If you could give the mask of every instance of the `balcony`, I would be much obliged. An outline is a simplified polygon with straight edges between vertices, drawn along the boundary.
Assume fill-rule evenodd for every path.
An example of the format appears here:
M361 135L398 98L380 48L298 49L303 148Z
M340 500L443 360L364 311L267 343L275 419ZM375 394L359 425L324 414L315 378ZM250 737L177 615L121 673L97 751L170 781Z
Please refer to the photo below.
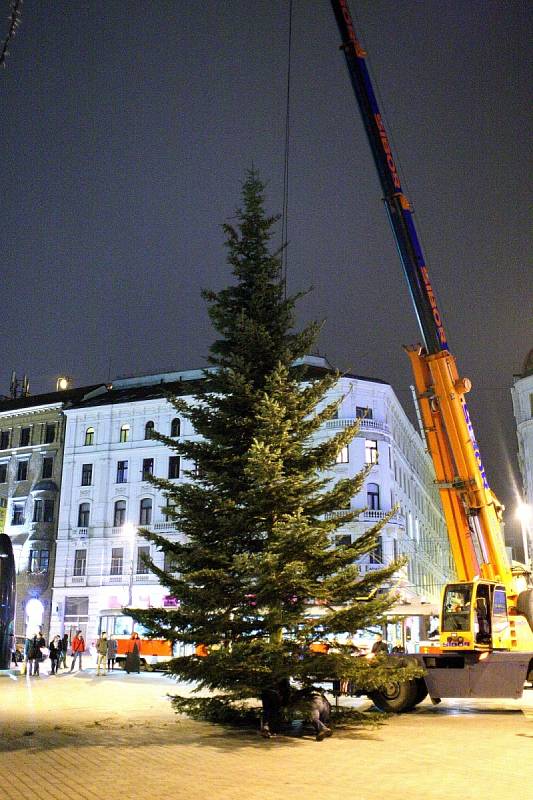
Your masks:
M326 429L331 429L336 430L343 429L354 426L356 423L360 423L360 431L367 432L381 433L389 436L390 431L388 425L385 423L377 420L364 418L339 418L337 419L328 420L325 424Z
M356 522L370 522L374 523L384 519L390 512L374 509L367 509L359 514L353 521ZM325 513L324 518L327 520L341 518L352 512L349 510L338 509ZM402 515L395 515L388 521L392 524L403 526L404 522Z
M87 576L85 575L79 576L67 576L66 581L67 586L87 586Z

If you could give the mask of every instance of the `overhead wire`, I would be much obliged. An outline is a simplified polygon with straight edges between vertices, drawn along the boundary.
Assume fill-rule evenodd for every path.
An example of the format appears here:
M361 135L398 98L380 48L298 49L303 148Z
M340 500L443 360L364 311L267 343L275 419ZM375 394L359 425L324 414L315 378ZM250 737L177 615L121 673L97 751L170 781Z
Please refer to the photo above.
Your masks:
M287 59L286 94L285 117L284 161L283 174L283 191L281 229L281 250L280 257L281 273L284 286L285 298L287 294L287 265L288 231L289 189L289 165L290 143L290 111L291 89L291 66L292 42L293 0L289 0L288 40Z

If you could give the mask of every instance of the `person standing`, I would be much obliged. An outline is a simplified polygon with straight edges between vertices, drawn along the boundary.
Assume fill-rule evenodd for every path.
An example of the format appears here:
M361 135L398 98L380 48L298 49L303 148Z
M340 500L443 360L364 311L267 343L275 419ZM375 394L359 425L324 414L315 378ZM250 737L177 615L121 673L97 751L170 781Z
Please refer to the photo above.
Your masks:
M382 634L377 634L376 640L372 646L371 653L375 655L388 654L388 647L387 643L383 639Z
M138 633L134 632L131 636L127 643L126 661L125 668L127 673L134 672L140 673L140 662L141 640Z
M107 641L107 667L108 671L113 671L118 650L118 643L116 639L111 634Z
M83 635L81 630L77 630L76 634L72 640L72 661L70 669L70 672L72 672L74 668L77 658L79 661L79 671L83 671L82 666L82 656L85 650L85 643Z
M97 675L104 674L107 672L107 662L108 642L106 632L102 632L97 642L96 648L97 650Z
M68 652L69 638L68 633L65 633L62 638L61 643L60 659L59 660L58 667L62 667L66 669L67 667L67 658Z
M42 659L43 661L43 654L40 647L45 647L45 641L39 630L29 640L29 644L27 650L27 656L29 668L28 674L31 676L39 676L39 666Z
M60 638L57 634L49 643L49 655L51 663L51 667L50 674L52 675L57 674L58 670L59 662L61 657L62 647L62 643Z

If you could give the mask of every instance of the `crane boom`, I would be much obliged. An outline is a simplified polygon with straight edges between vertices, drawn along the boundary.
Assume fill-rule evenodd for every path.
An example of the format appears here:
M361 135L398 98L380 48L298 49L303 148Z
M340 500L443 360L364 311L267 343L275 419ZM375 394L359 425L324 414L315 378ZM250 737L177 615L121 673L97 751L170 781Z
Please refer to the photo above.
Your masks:
M422 345L407 349L413 370L419 403L429 451L433 461L447 525L451 548L460 580L473 580L476 576L504 582L512 595L512 577L501 530L501 505L489 487L464 395L470 390L470 381L460 378L454 356L450 353L442 315L430 279L428 270L416 230L411 206L403 190L390 143L365 62L366 54L356 35L347 0L330 0L341 36L343 50L352 84L379 177L385 205L421 331Z

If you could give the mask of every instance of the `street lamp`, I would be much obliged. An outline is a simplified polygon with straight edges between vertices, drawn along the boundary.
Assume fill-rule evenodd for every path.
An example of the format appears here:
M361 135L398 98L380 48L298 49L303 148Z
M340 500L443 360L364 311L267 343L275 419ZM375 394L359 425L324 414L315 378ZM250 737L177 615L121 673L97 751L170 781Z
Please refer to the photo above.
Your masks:
M132 522L126 522L123 527L123 531L126 536L128 541L131 541L131 556L129 576L128 595L128 608L132 603L132 597L134 573L135 546L138 529Z
M531 525L533 518L533 510L532 506L524 502L520 502L517 508L516 515L520 521L521 527L522 539L524 555L524 562L527 567L530 563L530 539Z

